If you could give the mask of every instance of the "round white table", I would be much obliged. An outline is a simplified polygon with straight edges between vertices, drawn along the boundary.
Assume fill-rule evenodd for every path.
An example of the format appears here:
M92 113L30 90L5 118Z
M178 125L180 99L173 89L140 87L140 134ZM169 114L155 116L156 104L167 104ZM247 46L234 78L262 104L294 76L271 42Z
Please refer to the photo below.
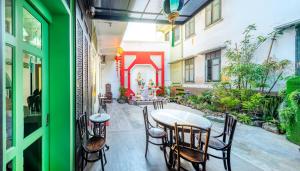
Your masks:
M110 115L109 115L105 113L102 113L98 114L94 114L89 117L90 121L94 123L102 123L110 120Z
M177 121L177 124L185 124L192 125L198 127L205 128L203 129L211 128L212 124L209 120L200 115L185 111L181 110L173 109L161 109L157 110L153 110L151 113L151 117L152 117L154 121L158 122L160 125L165 126L170 128L174 127L174 126Z
M109 115L105 113L102 113L98 114L94 114L89 117L89 119L92 123L93 121L94 126L93 129L94 135L97 135L97 128L95 124L101 124L106 122L110 120L110 115ZM106 151L109 149L109 146L106 144L105 143ZM99 137L99 134L98 135Z
M164 127L165 131L169 130L169 133L167 146L163 147L165 148L168 146L170 149L168 154L167 150L164 150L164 155L166 163L169 168L172 166L173 156L173 150L172 152L171 147L173 144L173 132L175 124L175 123L179 124L183 124L190 125L198 127L205 129L211 128L212 127L212 123L207 119L200 115L185 111L181 110L171 109L160 109L156 110L152 110L150 114L154 121L155 121Z

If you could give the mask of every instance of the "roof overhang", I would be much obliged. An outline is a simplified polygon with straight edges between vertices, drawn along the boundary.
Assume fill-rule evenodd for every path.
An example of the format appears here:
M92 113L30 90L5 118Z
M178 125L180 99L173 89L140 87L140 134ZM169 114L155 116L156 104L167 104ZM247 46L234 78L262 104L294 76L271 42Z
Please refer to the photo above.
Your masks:
M95 19L110 20L123 21L130 22L128 21L137 22L147 22L163 24L169 24L168 18L164 14L162 8L163 0L89 0L85 2L90 10L92 6L95 9L93 18ZM176 19L175 24L179 25L183 24L198 13L201 10L213 0L184 0L184 6L180 12L180 16Z
M275 26L275 30L284 30L292 27L299 26L300 24L300 19L299 19L297 20L296 20L283 24L276 27Z

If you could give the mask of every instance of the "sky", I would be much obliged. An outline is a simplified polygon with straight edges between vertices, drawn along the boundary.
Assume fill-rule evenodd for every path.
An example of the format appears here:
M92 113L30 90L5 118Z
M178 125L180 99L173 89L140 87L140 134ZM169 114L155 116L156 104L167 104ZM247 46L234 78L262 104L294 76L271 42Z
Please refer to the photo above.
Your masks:
M123 41L157 41L159 38L159 33L156 32L156 24L150 23L143 23L129 22L123 38Z

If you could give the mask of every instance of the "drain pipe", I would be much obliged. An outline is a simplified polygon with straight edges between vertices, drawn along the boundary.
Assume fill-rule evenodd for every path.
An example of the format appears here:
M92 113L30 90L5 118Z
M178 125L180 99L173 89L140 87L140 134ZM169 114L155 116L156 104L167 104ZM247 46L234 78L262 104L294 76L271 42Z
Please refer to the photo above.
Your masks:
M185 71L184 73L185 70L184 65L185 67L184 63L185 61L183 60L184 56L182 55L184 55L183 48L184 50L184 46L183 43L184 45L183 36L184 36L183 31L183 26L180 26L180 51L181 55L180 53L182 60L182 69L181 73L182 75L181 79L182 78L181 82L182 86L183 86L185 78L185 73L184 75Z

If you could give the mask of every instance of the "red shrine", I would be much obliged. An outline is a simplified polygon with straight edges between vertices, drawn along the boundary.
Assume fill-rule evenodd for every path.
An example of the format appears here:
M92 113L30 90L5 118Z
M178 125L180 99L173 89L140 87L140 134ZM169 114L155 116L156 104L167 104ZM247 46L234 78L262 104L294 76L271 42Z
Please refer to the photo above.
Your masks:
M124 51L120 57L118 59L120 62L120 77L121 87L123 87L127 89L126 95L128 96L137 94L136 93L137 80L137 75L141 75L145 81L145 85L147 86L148 82L154 82L156 87L160 87L162 89L159 91L163 91L164 85L164 52L148 52L128 51Z

